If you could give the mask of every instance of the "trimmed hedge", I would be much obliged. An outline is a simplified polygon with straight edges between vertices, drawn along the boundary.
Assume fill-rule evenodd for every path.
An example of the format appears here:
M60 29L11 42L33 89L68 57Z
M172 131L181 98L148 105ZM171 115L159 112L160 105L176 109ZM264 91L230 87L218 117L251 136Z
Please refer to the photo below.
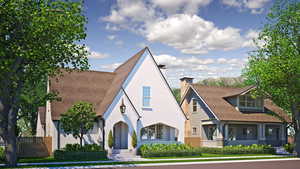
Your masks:
M245 146L245 145L227 146L220 148L204 147L198 148L200 152L204 153L219 154L276 154L276 150L270 145L262 145L252 144L254 145Z
M169 157L192 156L200 156L201 154L201 152L197 149L196 149L184 144L144 144L139 148L139 152L142 157Z
M4 148L2 147L0 147L0 162L4 162L5 160Z
M63 150L69 152L96 152L103 151L103 150L102 146L100 146L96 144L87 144L81 147L80 144L67 144Z
M83 160L81 161L88 160L99 160L106 159L107 155L106 151L96 152L68 152L60 150L56 150L54 153L54 158L57 160Z
M79 144L68 144L61 150L56 150L54 153L54 158L57 160L97 160L106 159L107 157L107 152L103 150L104 149L100 146L96 144L88 144L81 147Z
M229 154L227 155L234 154L275 154L276 150L269 145L259 145L255 144L247 146L243 145L230 146L226 146L222 148L203 147L197 148L193 148L187 145L183 144L144 144L139 148L139 152L142 157L167 157L194 156L200 156L202 152L203 153L218 154Z

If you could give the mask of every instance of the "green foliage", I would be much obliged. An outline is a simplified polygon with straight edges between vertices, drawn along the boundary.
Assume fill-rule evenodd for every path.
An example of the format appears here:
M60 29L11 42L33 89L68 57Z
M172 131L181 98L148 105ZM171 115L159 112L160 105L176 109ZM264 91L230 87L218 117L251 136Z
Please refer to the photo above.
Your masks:
M12 143L16 141L15 130L17 122L17 116L20 109L24 113L30 105L35 106L32 100L28 100L33 96L37 96L39 100L43 100L45 94L39 95L40 90L35 90L38 82L45 77L52 77L61 73L63 67L70 72L72 68L79 70L89 69L88 60L86 56L88 52L84 45L78 45L86 38L85 27L86 19L83 13L83 1L72 1L58 0L54 1L50 0L0 0L0 82L0 102L1 106L0 111L0 136ZM11 166L16 166L16 146L10 145L13 152L8 154L8 164ZM36 116L31 114L35 108L29 108L30 112L26 116L34 121ZM24 103L29 103L26 107Z
M210 78L202 80L196 83L208 86L212 86L229 87L243 87L247 86L247 85L242 77L223 77L219 78Z
M276 152L274 148L271 147L273 146L267 145L261 145L254 144L247 146L243 145L229 146L224 146L223 148L219 148L205 147L198 148L200 152L204 153L219 154L275 154Z
M0 147L0 162L4 162L5 160L5 155L4 148L2 147Z
M60 150L56 150L54 153L54 159L59 160L78 160L82 161L87 160L96 160L94 161L102 160L106 159L107 154L106 151L94 152L68 152Z
M109 148L112 148L114 144L114 140L113 135L111 130L109 131L108 140L108 144Z
M68 144L61 150L56 150L54 153L54 158L57 160L82 160L80 161L87 160L101 160L106 159L106 151L104 151L102 147L96 144L89 144L82 146L79 145L81 144Z
M140 153L142 157L169 157L174 156L178 157L183 156L198 156L202 154L200 153L221 154L227 155L234 154L275 154L275 149L273 148L269 145L259 145L255 144L248 146L243 145L231 146L226 146L222 148L202 147L197 148L193 148L187 145L183 144L143 144L139 149L139 153Z
M139 153L140 153L142 157L170 157L175 156L173 157L188 156L197 156L201 155L201 152L197 149L196 149L184 144L143 144L139 149Z
M257 50L251 52L247 67L243 71L243 75L247 80L248 82L257 86L256 92L255 93L271 99L274 103L285 110L293 119L293 126L295 130L297 143L300 141L300 96L300 27L300 2L291 0L277 0L267 17L268 22L265 25L259 35L258 40L256 40L257 46ZM296 150L299 157L300 157L300 144L296 144Z
M180 104L181 98L181 93L180 89L176 88L173 88L172 91L175 97L176 101Z
M137 144L137 136L135 131L133 131L132 138L132 144L131 142L132 146L132 147L136 148Z
M88 131L92 129L94 125L96 116L96 114L94 111L93 105L91 103L85 102L78 102L69 109L66 113L62 114L61 119L62 127L64 131L68 134L72 134L74 138L80 138L80 144L82 147L82 143L83 135L88 133Z
M289 144L285 144L284 147L284 148L287 152L292 153L294 152L295 144L287 143Z
M66 144L66 145L63 149L63 151L70 152L96 152L103 151L103 150L102 146L100 146L96 144L87 144L81 147L80 144Z

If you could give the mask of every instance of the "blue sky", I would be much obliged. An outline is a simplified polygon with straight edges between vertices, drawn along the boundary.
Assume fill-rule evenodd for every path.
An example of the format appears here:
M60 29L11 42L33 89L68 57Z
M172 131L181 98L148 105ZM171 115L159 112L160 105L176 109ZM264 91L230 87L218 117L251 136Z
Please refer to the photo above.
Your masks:
M112 71L120 64L136 53L144 47L148 46L153 54L157 62L167 66L167 79L172 87L179 87L179 78L186 76L193 77L197 80L206 78L225 77L232 77L239 76L243 67L247 62L248 52L255 49L252 39L257 37L258 33L262 29L266 14L272 5L272 0L85 0L85 14L88 18L87 29L87 37L84 42L87 46L91 54L88 56L91 69L103 71Z

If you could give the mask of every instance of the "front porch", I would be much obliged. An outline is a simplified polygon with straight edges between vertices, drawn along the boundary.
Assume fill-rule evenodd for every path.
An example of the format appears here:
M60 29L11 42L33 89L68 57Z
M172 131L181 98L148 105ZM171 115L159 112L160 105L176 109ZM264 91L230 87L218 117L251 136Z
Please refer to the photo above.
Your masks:
M203 128L201 145L205 147L221 147L229 145L243 145L262 144L266 144L271 145L275 147L281 146L287 143L287 138L286 133L287 133L285 125L276 123L256 123L222 122L207 122L202 125L202 129Z

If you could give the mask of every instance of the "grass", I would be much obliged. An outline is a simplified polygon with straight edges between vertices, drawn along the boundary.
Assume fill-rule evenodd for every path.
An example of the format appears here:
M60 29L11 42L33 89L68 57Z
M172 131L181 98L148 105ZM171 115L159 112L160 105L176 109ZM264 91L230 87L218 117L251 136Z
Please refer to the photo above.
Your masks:
M171 158L169 159L174 158L200 158L215 157L233 157L248 156L270 156L275 154L214 154L206 153L202 153L202 155L198 156L189 156L173 157L148 157L145 159L166 159Z
M18 160L18 163L37 163L52 162L68 162L81 161L83 160L57 160L53 158L55 157L51 156L50 157L38 158L23 158ZM108 159L106 158L104 159L99 159L99 161L107 161ZM94 160L84 160L87 161L96 161Z
M41 165L23 166L18 166L18 168L23 168L42 167L60 167L77 166L86 166L105 165L112 165L129 164L127 165L141 164L160 163L169 163L188 162L202 162L215 161L219 161L238 160L247 160L266 159L277 159L290 158L294 158L292 157L261 157L257 158L255 157L251 158L247 157L248 158L242 158L224 159L206 159L188 160L175 160L157 161L143 161L125 162L119 162L103 163L83 164L85 163L79 164L72 164L54 165Z

